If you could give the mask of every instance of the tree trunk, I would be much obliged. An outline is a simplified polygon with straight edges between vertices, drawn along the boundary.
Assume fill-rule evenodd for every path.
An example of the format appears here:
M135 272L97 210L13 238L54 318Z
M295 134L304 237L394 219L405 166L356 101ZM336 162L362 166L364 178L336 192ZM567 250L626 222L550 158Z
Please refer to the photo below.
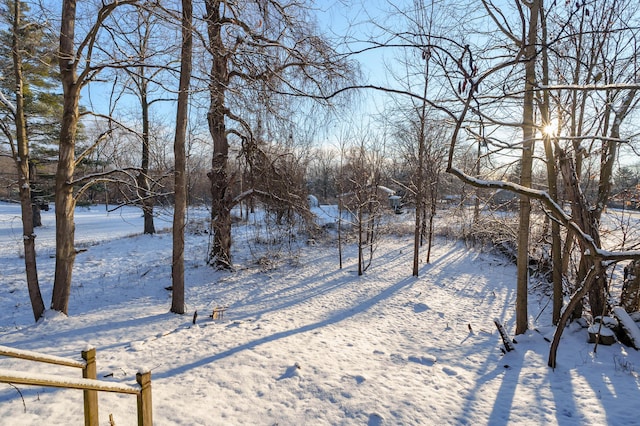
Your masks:
M337 230L337 234L338 242L337 240L338 247L339 265L339 269L342 269L343 265L342 252L342 212L343 214L342 205L342 201L338 199L338 211Z
M624 268L624 278L620 300L620 305L629 313L640 311L640 261L633 261Z
M231 214L230 210L227 206L228 202L223 199L218 201L214 199L213 203L216 213L212 213L212 226L214 239L211 253L210 254L209 263L214 266L221 269L232 269L231 250ZM213 189L211 194L215 193L215 189Z
M192 0L182 0L182 32L181 65L174 145L175 167L174 175L175 193L175 202L173 222L172 285L172 300L171 313L185 314L184 275L184 236L186 201L186 133L188 117L188 108L189 88L192 65Z
M42 226L41 215L41 208L39 204L39 203L34 200L33 193L30 191L32 218L32 220L33 228L40 227Z
M414 240L413 266L412 273L413 276L419 276L419 253L421 245L423 224L424 186L423 178L424 176L424 141L425 137L424 132L425 122L425 105L426 101L423 101L422 112L420 118L420 128L418 146L418 161L416 175L416 192L415 215ZM427 86L425 82L425 97L426 95Z
M78 106L80 90L76 74L77 66L74 49L74 30L76 15L76 0L63 0L59 55L59 64L63 89L63 113L60 131L59 156L56 174L55 212L56 222L56 259L55 274L51 308L67 315L71 285L73 265L75 258L74 238L75 232L74 215L75 201L71 184L75 168L75 140L78 122Z
M473 224L476 225L479 223L480 215L480 199L481 193L480 195L481 188L475 188L474 212L473 219ZM479 139L478 141L476 159L476 177L480 180L481 168L481 156L482 140Z
M363 239L362 235L363 231L362 223L363 219L362 208L359 204L357 213L358 217L357 221L358 237L358 276L362 276L364 271L363 270Z
M209 38L209 51L212 56L212 63L210 71L210 82L209 87L210 105L207 117L209 129L213 142L212 170L207 174L211 182L213 243L209 258L209 263L219 268L228 269L232 268L231 253L231 215L232 201L229 189L230 183L230 178L228 174L228 157L229 145L226 132L225 121L225 92L228 80L227 58L221 31L223 18L220 12L221 2L217 0L205 0L207 14L206 19Z
M572 84L577 88L572 91L571 100L571 106L568 112L570 124L569 136L573 138L572 145L575 158L574 166L578 182L582 179L582 175L584 151L581 147L581 138L587 112L587 101L588 97L584 95L577 89L581 84L581 78L583 74L590 75L594 75L594 68L598 60L593 60L588 63L584 63L580 60L576 60L573 72ZM585 33L584 29L586 16L582 7L583 11L577 18L579 21L579 28L577 36L575 57L578 58L587 50L590 52L590 56L595 57L600 47L592 45L585 40ZM572 232L569 229L563 253L563 266L562 270L564 274L568 273L568 268L571 259L570 254L575 243ZM572 313L572 319L576 319L581 317L583 312L583 300L576 301L574 310ZM585 278L588 269L581 259L578 271L577 281L580 282ZM604 42L605 37L599 42Z
M37 271L34 227L30 183L29 149L24 108L23 82L21 48L19 44L18 32L21 24L21 14L20 1L14 0L14 20L12 32L12 48L15 80L16 108L15 120L18 155L17 162L23 231L24 256L28 291L35 321L39 320L43 314L45 309L39 285Z
M363 271L365 271L369 268L372 263L376 239L376 228L377 224L376 221L378 218L380 206L377 201L369 201L368 203L366 229L367 236L366 237L366 243L368 246L368 258L365 266ZM369 197L375 196L375 192L374 194L369 195Z
M594 277L600 274L602 276L600 262L593 262L594 266L588 271L580 285L576 287L576 291L572 296L558 322L550 348L548 362L548 366L555 369L557 356L557 351L562 334L577 305L588 292L592 284Z
M431 203L429 216L428 235L428 240L426 260L427 263L430 263L430 257L432 249L433 234L434 228L434 219L436 214L437 200L437 178L436 180L436 184L432 185L431 192Z
M551 220L551 255L552 275L553 293L552 320L553 324L557 324L560 319L563 303L562 260L562 243L560 231L560 224L555 220ZM557 136L548 131L543 134L548 186L548 192L551 199L556 202L558 201L558 190L556 161L552 141L552 137ZM542 30L542 81L544 85L549 85L549 65L547 43L547 18L543 7L540 8L540 19ZM548 89L542 93L543 99L539 106L543 123L546 127L552 124L550 113L550 95Z
M142 147L141 170L138 176L138 185L142 202L142 206L144 221L144 226L143 230L144 234L155 234L155 229L153 216L154 200L151 194L149 182L149 153L150 149L149 142L149 103L147 97L147 83L144 74L144 70L141 66L141 81L140 88L142 120L143 131L142 136L143 140ZM177 127L183 125L177 123Z
M531 187L532 179L532 168L535 132L534 119L534 90L536 82L535 70L536 60L536 45L538 26L538 17L540 6L539 0L534 0L528 7L530 11L530 16L525 55L527 59L525 66L525 89L523 105L523 145L520 184L526 187ZM516 334L522 334L528 329L528 307L529 251L528 253L530 226L530 213L531 209L529 197L520 196L517 267L516 325Z
M422 141L419 142L418 169L416 184L416 202L415 215L414 238L413 264L412 275L416 277L419 276L419 254L421 243L422 223L421 219L422 215L423 194L422 187L422 167L421 165L423 161L422 156L423 147L422 146Z
M426 59L424 80L423 97L419 119L420 121L420 127L418 137L418 161L416 173L416 204L414 236L414 244L413 265L412 276L419 276L419 252L422 245L423 229L425 225L423 215L425 194L424 193L424 173L425 141L426 111L426 98L428 93L429 71L429 58L427 55Z
M553 324L557 324L560 318L564 299L562 265L562 243L560 231L560 224L553 219L551 223L552 245L551 250L552 272L553 294L552 320ZM552 182L549 183L550 197L555 201L557 201L557 187L555 182L554 187L552 190ZM554 177L555 175L555 166L554 168Z
M604 143L601 161L598 196L595 208L591 209L580 188L577 164L573 164L565 154L560 160L561 169L569 197L572 202L572 212L573 218L584 232L591 237L597 247L601 247L599 228L600 218L610 196L613 169L618 143L614 141L620 137L619 127L628 113L631 103L635 96L635 90L631 90L625 98L620 108L617 109L610 132L611 141ZM593 316L602 315L607 311L607 284L606 275L604 269L602 273L596 274L588 292L590 309ZM582 256L580 263L578 276L581 280L593 266L593 257ZM585 247L581 246L583 252Z
M600 173L598 187L598 198L594 209L590 209L592 229L594 240L599 241L599 230L598 225L600 222L602 214L609 200L612 186L614 166L618 156L618 147L620 136L620 126L628 114L632 103L636 94L636 90L631 90L625 97L620 107L614 110L614 117L609 134L611 139L603 143L600 165ZM593 316L604 315L607 309L607 300L608 292L606 274L601 274L596 280L589 293L589 302Z
M560 158L560 169L562 173L568 198L571 200L572 208L572 218L584 233L590 236L593 242L596 247L601 247L600 235L597 222L594 217L594 213L591 209L580 188L577 173L575 169L575 165L567 155L563 153ZM606 284L606 275L601 267L594 265L594 257L582 255L580 262L578 276L582 282L587 273L597 267L598 273L595 274L589 287L589 298L591 310L593 316L602 315L606 305L606 298L602 290ZM583 254L587 248L583 242L579 246ZM575 306L579 306L581 301L577 301Z

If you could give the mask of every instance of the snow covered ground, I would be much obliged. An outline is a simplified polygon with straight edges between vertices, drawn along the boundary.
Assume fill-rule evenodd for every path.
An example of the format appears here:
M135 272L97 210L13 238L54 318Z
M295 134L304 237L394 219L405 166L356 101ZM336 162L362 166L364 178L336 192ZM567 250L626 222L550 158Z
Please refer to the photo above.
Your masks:
M336 244L322 240L285 253L246 243L257 234L239 225L235 242L236 273L218 272L205 265L208 236L196 218L206 216L206 211L193 211L186 253L186 295L188 315L170 314L171 235L165 232L152 236L140 235L143 220L138 209L127 209L107 214L104 207L77 210L77 247L88 250L77 255L68 318L48 311L45 320L33 325L23 270L19 206L0 202L0 344L76 359L87 344L97 348L98 375L104 381L132 384L140 367L152 370L154 425L426 425L437 424L502 425L510 424L623 425L640 424L636 406L640 400L639 353L621 345L599 346L595 354L584 329L572 325L564 334L555 371L547 367L550 309L544 296L530 295L531 332L519 337L516 350L505 355L492 319L499 318L511 333L514 327L515 267L498 256L473 249L455 241L436 240L431 264L422 264L419 278L411 277L412 237L386 236L377 251L371 267L361 278L356 273L355 247L348 247L343 269L339 269ZM83 421L82 391L22 386L15 387L0 383L0 425L80 425ZM38 270L45 303L50 301L54 264L54 212L43 212L43 227L37 230ZM118 426L136 424L136 399L129 395L99 394L100 424L109 424L109 413ZM0 368L77 376L79 371L1 358ZM215 306L229 307L220 321L207 318ZM170 216L158 219L157 228L170 227ZM191 323L195 309L199 314L196 326ZM400 215L395 219L411 221L409 215Z

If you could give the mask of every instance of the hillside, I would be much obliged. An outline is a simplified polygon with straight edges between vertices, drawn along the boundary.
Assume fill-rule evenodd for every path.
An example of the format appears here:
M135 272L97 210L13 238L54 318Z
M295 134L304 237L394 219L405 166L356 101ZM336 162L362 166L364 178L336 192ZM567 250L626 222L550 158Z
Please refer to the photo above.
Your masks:
M348 248L343 269L338 268L337 248L330 240L294 244L289 251L268 250L246 242L257 232L239 224L235 230L235 273L217 272L205 265L208 235L197 231L187 234L186 279L188 315L169 314L171 234L141 236L142 216L134 209L105 214L104 207L77 210L77 245L88 250L77 255L69 318L48 311L45 320L33 325L20 256L19 206L0 203L0 344L77 359L87 344L97 348L99 378L110 382L133 383L136 371L143 365L152 370L154 423L160 425L366 425L491 424L628 425L640 423L630 403L640 399L639 353L621 345L599 346L595 354L584 329L573 325L564 334L555 371L546 367L549 343L543 337L552 333L547 296L530 295L531 332L519 337L516 350L505 355L492 319L499 318L510 332L514 331L515 267L497 255L470 248L457 241L437 239L430 264L422 264L419 278L411 277L412 238L388 235L379 246L371 267L361 278L356 273L354 246ZM82 425L82 392L19 386L23 399L15 388L0 383L0 425ZM45 301L50 300L53 271L53 212L46 212L37 240L40 281ZM110 412L118 426L135 424L135 397L100 394L101 424L107 424ZM39 366L3 357L0 367L33 372L44 370ZM215 306L227 306L224 318L215 321L207 317ZM207 212L192 211L189 216L194 224ZM73 375L78 372L46 367L47 371ZM199 312L196 325L191 324L195 309ZM256 262L259 257L278 262ZM396 220L412 220L407 214Z

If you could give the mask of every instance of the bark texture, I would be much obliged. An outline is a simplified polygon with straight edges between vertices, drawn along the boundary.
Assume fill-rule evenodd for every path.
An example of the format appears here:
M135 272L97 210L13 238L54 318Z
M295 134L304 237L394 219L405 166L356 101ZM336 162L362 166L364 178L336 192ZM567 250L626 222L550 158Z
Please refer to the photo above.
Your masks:
M209 40L209 49L212 59L210 70L210 83L209 88L210 106L207 116L208 126L213 142L212 168L208 174L211 184L212 206L212 222L213 242L209 258L209 264L222 269L231 269L231 208L233 207L230 189L230 178L228 170L228 162L229 142L227 136L225 122L225 93L229 78L227 53L222 35L223 17L221 13L221 1L215 0L205 1L207 16L207 25Z
M181 65L174 146L175 166L174 176L175 190L175 205L173 223L172 285L173 287L171 313L185 314L184 277L184 234L186 207L186 153L185 148L188 114L188 102L192 63L192 0L182 0L182 32Z
M521 162L521 169L520 184L525 187L531 187L535 130L534 121L534 91L536 83L535 67L536 61L536 46L540 0L534 0L528 7L530 11L530 15L525 54L527 61L525 65L525 89L523 105L523 148ZM528 328L528 311L529 251L529 233L531 207L529 197L521 195L520 200L518 241L517 270L516 322L516 334L523 334Z
M30 184L30 163L28 138L24 106L22 62L18 33L21 23L21 12L20 1L14 0L14 22L12 32L12 47L15 82L16 107L15 114L16 139L18 151L17 162L22 221L23 227L23 237L25 268L29 295L35 321L39 321L44 312L44 304L40 290L37 271L33 214Z
M77 63L75 56L74 44L76 11L76 0L63 0L59 50L59 60L60 76L63 88L63 114L60 130L59 153L56 175L55 188L56 248L56 262L54 283L51 308L67 314L75 255L74 241L75 235L74 213L75 203L72 184L75 167L75 141L78 123L78 108L80 88L77 77Z

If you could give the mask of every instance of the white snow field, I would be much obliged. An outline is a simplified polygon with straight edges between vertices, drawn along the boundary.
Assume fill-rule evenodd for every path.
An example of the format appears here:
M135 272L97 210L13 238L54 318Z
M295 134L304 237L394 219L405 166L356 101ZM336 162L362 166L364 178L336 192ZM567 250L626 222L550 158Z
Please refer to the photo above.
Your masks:
M265 249L246 242L256 235L245 224L234 227L234 273L215 271L205 263L209 238L205 232L188 232L186 256L186 316L170 314L171 234L165 231L153 236L140 235L143 221L139 210L128 208L107 214L104 207L77 208L76 247L88 249L77 254L68 317L48 311L44 320L34 324L26 287L18 205L0 202L0 345L80 360L80 351L91 345L97 349L98 378L108 382L134 384L137 370L151 368L154 425L640 425L638 406L640 400L639 353L620 344L595 347L587 342L587 330L572 324L564 333L555 371L547 367L551 308L545 295L530 294L530 331L517 338L516 350L505 355L493 319L500 319L509 333L514 333L515 267L499 256L444 239L436 239L430 265L422 262L419 279L411 276L412 236L384 235L368 271L358 277L354 245L348 245L343 269L339 269L336 242L320 241L285 252ZM0 425L83 425L82 391L0 384ZM50 302L54 268L54 213L43 212L44 227L37 229L38 272L45 304ZM131 395L99 394L100 424L108 425L110 413L118 426L136 425L136 401ZM79 370L0 357L0 368L17 372L57 374L78 378ZM193 211L190 231L205 230L205 211ZM223 319L208 318L214 307L227 306ZM171 227L171 216L157 218L157 228ZM192 324L194 310L198 310L197 325ZM410 220L409 215L400 215L395 220Z

